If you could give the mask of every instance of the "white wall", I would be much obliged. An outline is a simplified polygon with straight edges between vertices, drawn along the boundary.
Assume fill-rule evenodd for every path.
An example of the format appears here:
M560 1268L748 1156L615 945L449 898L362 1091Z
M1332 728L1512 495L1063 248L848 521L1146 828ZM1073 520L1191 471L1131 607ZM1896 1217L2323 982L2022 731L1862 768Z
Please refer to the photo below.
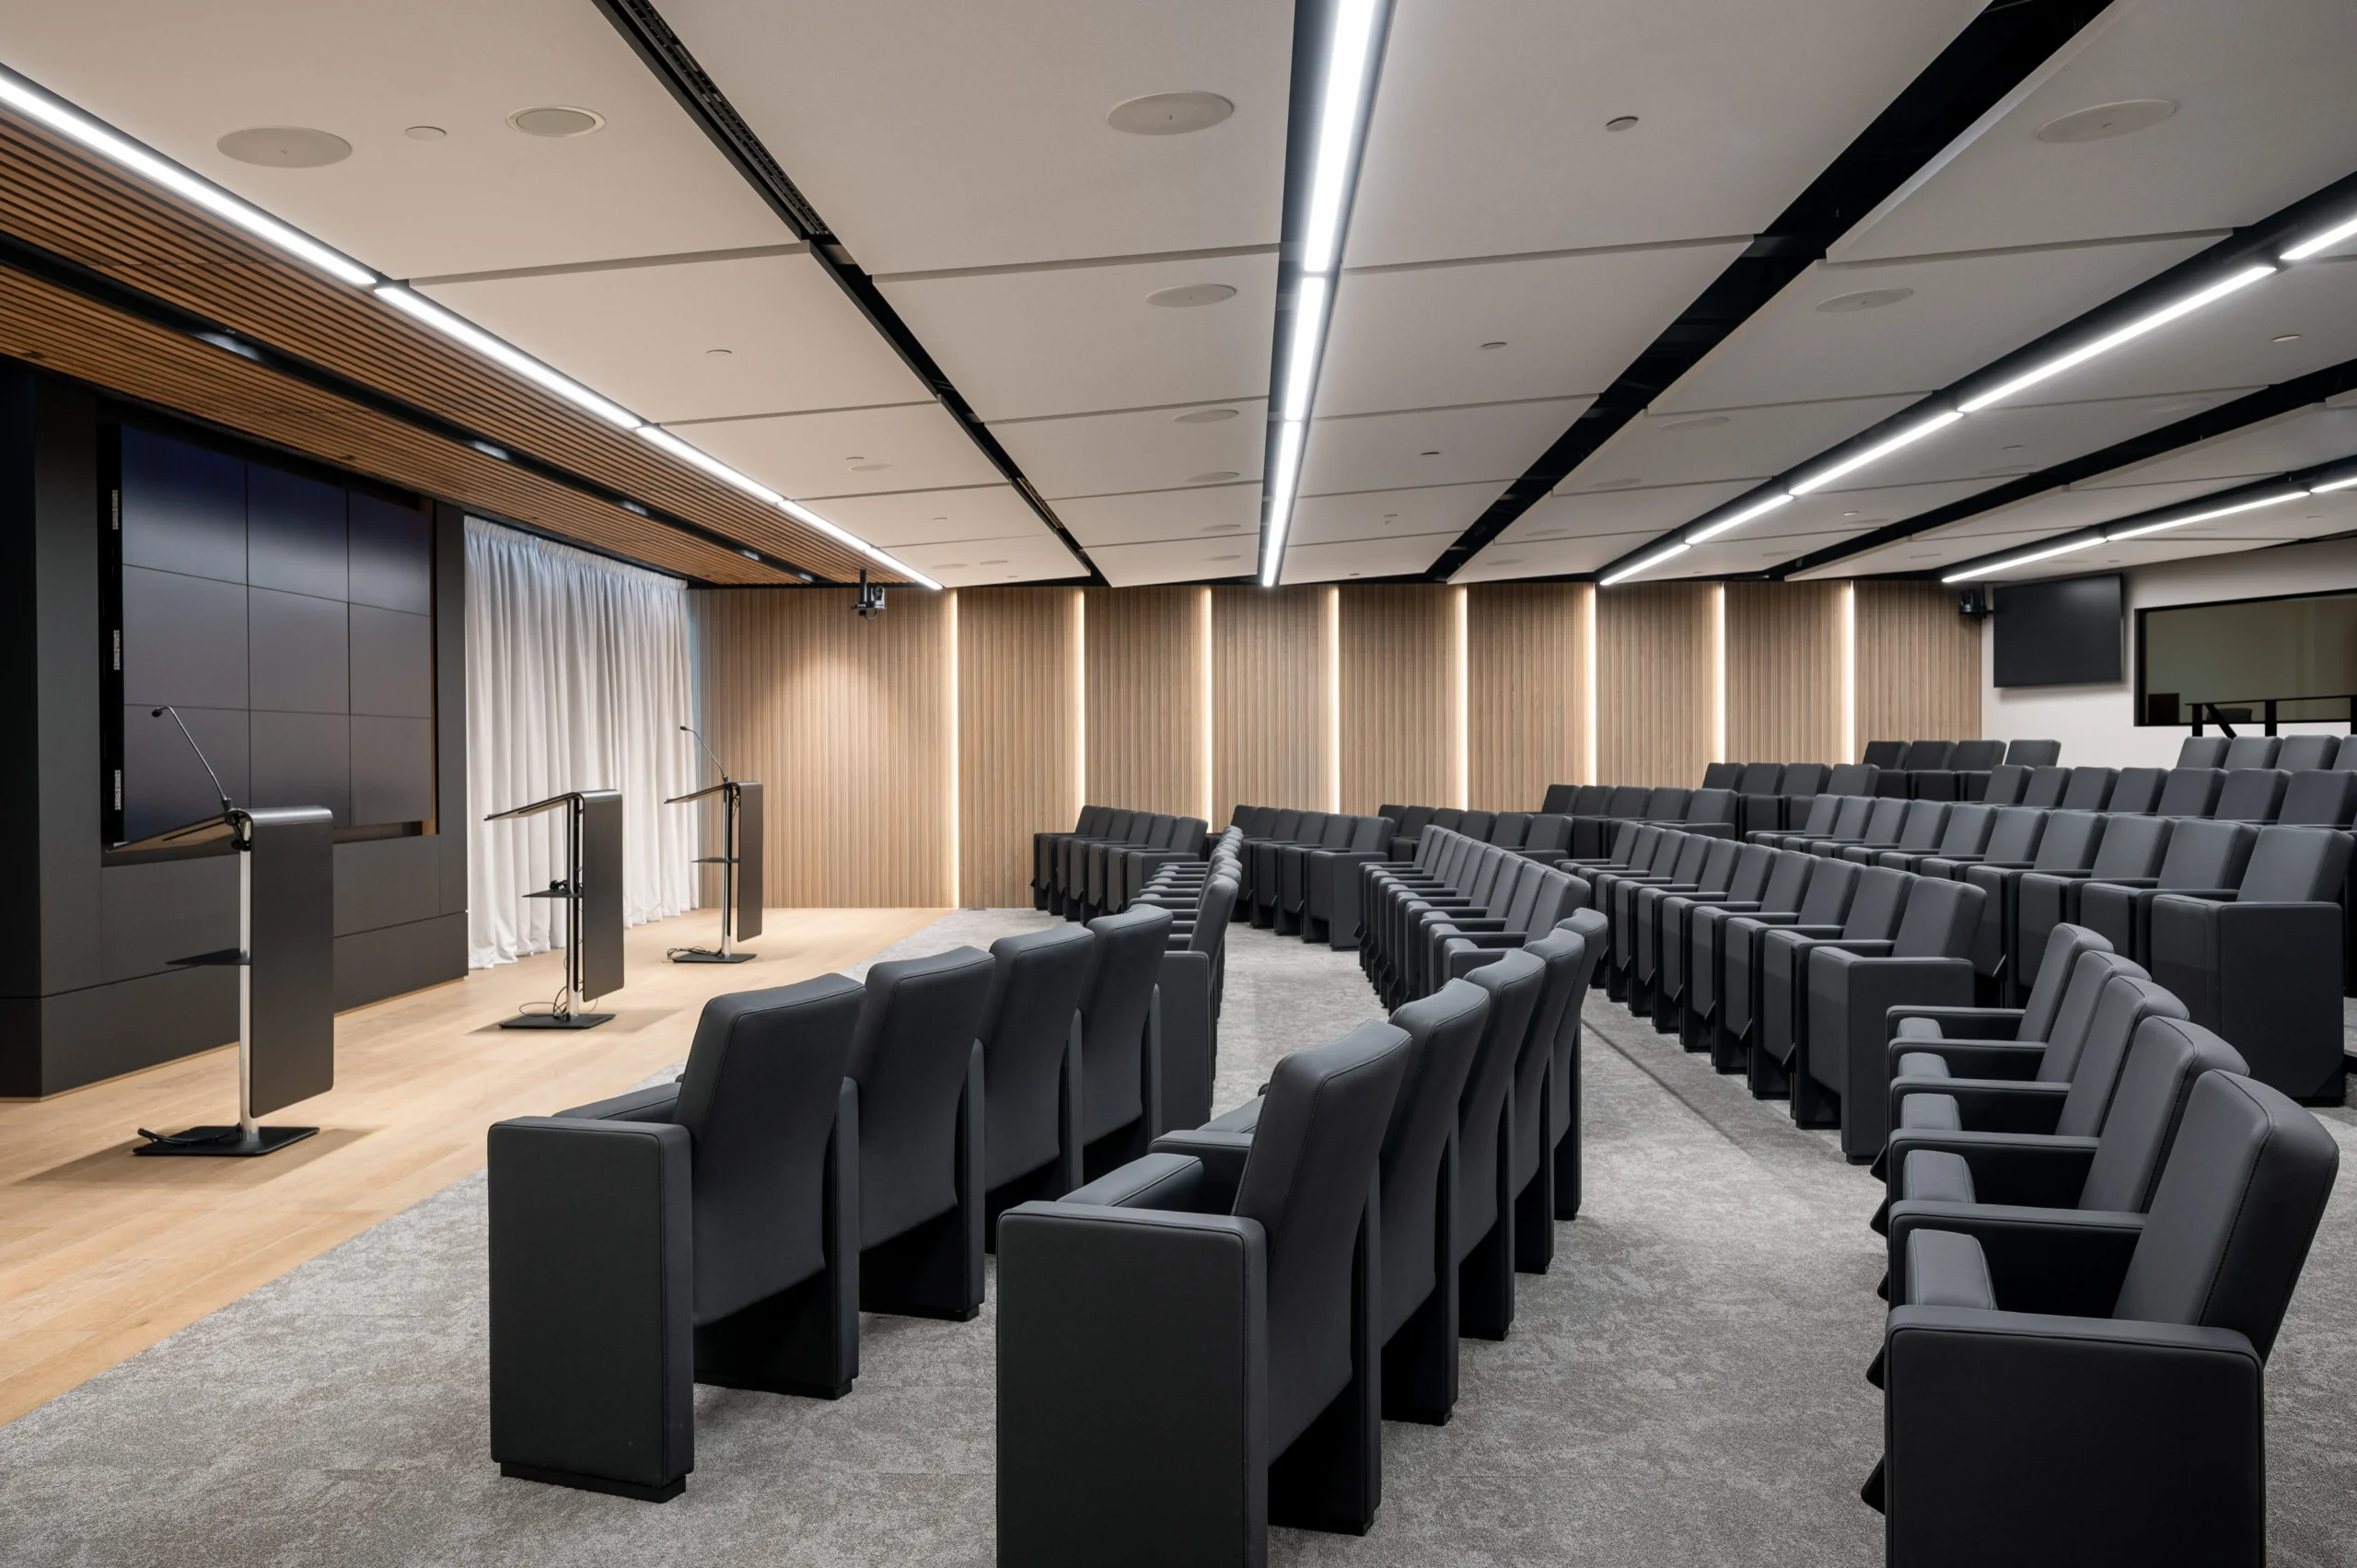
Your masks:
M2053 738L2061 741L2063 764L2172 766L2189 727L2139 726L2134 722L2134 613L2139 608L2357 588L2357 540L2338 540L2204 557L2127 569L2123 669L2129 679L2118 684L1998 690L1993 684L1993 621L1983 623L1982 735L1993 738ZM2346 733L2347 726L2336 724L2284 724L2279 733Z

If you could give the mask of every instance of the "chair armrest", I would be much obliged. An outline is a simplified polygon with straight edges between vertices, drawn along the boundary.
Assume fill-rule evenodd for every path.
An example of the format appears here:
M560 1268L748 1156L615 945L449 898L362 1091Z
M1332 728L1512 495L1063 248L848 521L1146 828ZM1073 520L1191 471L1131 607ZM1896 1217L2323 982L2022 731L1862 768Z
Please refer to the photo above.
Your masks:
M629 1091L621 1095L560 1111L557 1116L564 1119L667 1123L673 1121L681 1086L676 1082Z
M2023 1009L2006 1008L1910 1006L1892 1009L1891 1019L1895 1033L1897 1024L1903 1018L1923 1018L1939 1025L1941 1040L1965 1040L2010 1041L2015 1040L2018 1027L2025 1014ZM1919 1037L1910 1049L1931 1049L1934 1048Z
M1891 1258L1897 1261L1907 1258L1908 1238L1916 1230L1939 1230L1969 1236L1980 1242L2000 1307L2005 1310L2096 1317L2110 1313L2145 1223L2145 1215L2115 1212L1902 1200L1892 1202L1888 1214ZM1906 1270L1895 1267L1891 1282L1894 1307L1902 1306Z
M1947 1094L1956 1101L1963 1125L1972 1130L2052 1134L2070 1088L2067 1083L1929 1077L1895 1079L1890 1086L1894 1113L1909 1093Z
M2040 1208L2069 1208L2076 1205L2097 1146L2096 1138L1963 1132L1900 1132L1890 1140L1890 1169L1903 1173L1906 1155L1925 1151L1951 1153L1963 1159L1972 1174L1974 1198L1977 1204Z
M1189 1157L1200 1163L1203 1170L1192 1207L1202 1213L1231 1212L1253 1140L1253 1132L1203 1127L1165 1132L1153 1141L1151 1154Z
M1178 1214L1209 1214L1220 1212L1209 1200L1205 1168L1200 1160L1181 1155L1152 1153L1097 1178L1058 1201L1059 1205L1159 1210Z
M2028 1081L2033 1079L2048 1048L2042 1043L2021 1043L2004 1040L1931 1039L1893 1035L1886 1047L1886 1060L1896 1082L1900 1057L1912 1052L1940 1056L1948 1065L1949 1078L1911 1077L1907 1081L1920 1089L1937 1083L1950 1083L1960 1080Z

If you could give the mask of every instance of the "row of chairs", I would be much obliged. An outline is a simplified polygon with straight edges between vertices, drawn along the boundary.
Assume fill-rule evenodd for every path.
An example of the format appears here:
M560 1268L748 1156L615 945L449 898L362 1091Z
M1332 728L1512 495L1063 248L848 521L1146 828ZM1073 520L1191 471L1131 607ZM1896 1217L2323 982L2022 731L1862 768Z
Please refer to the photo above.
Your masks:
M2316 769L2357 770L2357 736L2250 736L2234 737L2223 736L2188 737L2181 745L2177 766L2235 770L2247 768L2277 768L2288 771Z
M1886 1447L1861 1496L1884 1514L1891 1562L2170 1561L2257 1565L2266 1561L2264 1369L2333 1187L2339 1148L2316 1118L2259 1081L2233 1045L2186 1017L2187 1006L2094 931L2064 924L2053 933L2039 981L2020 1009L1893 1005L1884 1025L1891 1133L1875 1167L1889 1194L1870 1223L1887 1240L1886 1335L1866 1376L1884 1392Z
M1900 798L1974 800L1982 798L1991 772L2002 766L2030 768L2051 766L2059 762L2061 744L2051 739L1871 741L1863 749L1861 761L1878 770L1875 793Z
M1071 832L1034 832L1034 869L1030 884L1034 908L1079 921L1122 910L1159 866L1205 859L1208 825L1202 819L1085 805Z
M546 1116L497 1122L489 1132L492 1446L505 1474L658 1502L679 1493L694 1464L693 1384L841 1398L857 1376L862 1311L971 1320L983 1304L984 1261L1004 1211L1036 1198L1056 1198L1147 1153L1155 1135L1209 1116L1224 936L1236 883L1216 854L1203 888L1184 897L1176 874L1126 912L921 958L875 963L863 984L838 974L708 1002L679 1080Z
M1544 1272L1552 1257L1553 1222L1577 1213L1579 1005L1604 934L1600 918L1582 911L1526 945L1332 1042L1283 1057L1259 1098L1197 1129L1157 1138L1152 1154L1062 1198L1011 1208L1000 1222L997 1528L1001 1562L1260 1563L1269 1523L1364 1534L1380 1503L1383 1419L1444 1423L1457 1400L1459 1337L1504 1338L1514 1316L1515 1273Z

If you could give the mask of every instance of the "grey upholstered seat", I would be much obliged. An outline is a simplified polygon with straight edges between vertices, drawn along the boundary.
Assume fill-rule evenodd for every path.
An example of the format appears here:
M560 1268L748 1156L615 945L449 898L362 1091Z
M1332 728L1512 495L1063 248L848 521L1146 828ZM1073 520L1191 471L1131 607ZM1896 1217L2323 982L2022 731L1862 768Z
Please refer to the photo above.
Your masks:
M1690 937L1692 970L1688 986L1707 1022L1707 1045L1718 1071L1743 1072L1751 1064L1754 1025L1759 1002L1757 956L1759 941L1771 930L1793 927L1839 936L1865 869L1849 862L1805 856L1813 863L1798 905L1788 912L1770 908L1717 920L1710 911L1698 912ZM1782 1064L1762 1052L1755 1085L1773 1087Z
M2107 819L2094 811L2058 811L2047 814L2033 858L2027 862L1986 857L1960 866L1954 875L1988 893L1971 950L1976 971L1999 997L2010 1001L2023 993L2007 962L2018 923L2017 893L2022 877L2034 873L2073 877L2089 871L2097 856Z
M1088 928L1097 939L1096 959L1080 1006L1083 1041L1081 1132L1086 1176L1091 1177L1144 1153L1162 1126L1160 1018L1157 987L1172 918L1168 910L1137 905L1127 912L1093 920Z
M2114 813L2106 815L2104 831L2093 861L2085 872L2026 872L2014 889L2014 926L2007 939L2007 969L2014 974L2015 991L2035 983L2049 935L2058 924L2077 922L2084 889L2096 882L2119 882L2129 886L2146 885L2158 873L2176 826L2175 819L2152 816L2125 816Z
M2006 763L2029 767L2049 766L2059 762L2061 743L2052 739L2014 739L2009 743L2004 760Z
M2021 791L2017 804L2024 807L2044 809L2057 808L2069 790L2073 770L2049 765L2031 769Z
M1469 972L1465 980L1487 993L1490 1007L1458 1107L1458 1166L1454 1240L1459 1274L1459 1326L1463 1335L1501 1340L1508 1332L1515 1310L1511 1099L1516 1066L1546 981L1546 964L1525 950L1513 950Z
M2261 824L2275 821L2290 776L2278 769L2254 767L2228 771L2211 813L2212 819Z
M984 1075L984 1183L988 1221L1010 1204L1037 1197L1056 1198L1080 1185L1083 1178L1079 1128L1081 1053L1079 1006L1095 958L1096 938L1086 927L1065 924L999 938L990 948L994 970L981 1025Z
M1953 862L1982 854L1996 819L1997 808L1984 803L1970 803L1948 808L1935 842L1920 848L1892 848L1864 855L1845 854L1844 857L1902 870L1915 870L1923 860L1942 856Z
M2203 737L2189 737L2181 743L2177 767L2180 769L2218 769L2224 767L2229 743L2227 738L2222 736Z
M1796 923L1759 930L1747 952L1729 952L1726 969L1730 1023L1736 1020L1735 999L1738 990L1747 998L1750 1086L1757 1094L1792 1087L1796 1115L1811 1095L1791 1074L1798 1040L1808 950L1818 942L1885 943L1892 939L1903 917L1910 887L1921 879L1882 867L1861 868L1856 888L1840 925L1829 928ZM1804 1125L1821 1124L1814 1115ZM1738 981L1738 958L1745 970Z
M2156 815L2174 818L2206 818L2212 814L2226 779L2223 771L2216 768L2180 768L2170 770L2154 808Z
M2272 766L2287 772L2330 769L2344 737L2326 735L2282 736Z
M2281 744L2281 738L2273 736L2238 736L2229 741L2223 760L2219 765L2229 772L2247 769L2270 769L2277 766L2276 759Z
M2152 814L2156 807L2168 776L2168 770L2145 767L2119 769L2105 808L2114 814Z
M2165 892L2232 889L2239 885L2259 830L2240 821L2177 820L2158 869L2151 878L2090 880L2080 891L2075 922L2103 934L2119 952L2147 963L2150 909L2154 899Z

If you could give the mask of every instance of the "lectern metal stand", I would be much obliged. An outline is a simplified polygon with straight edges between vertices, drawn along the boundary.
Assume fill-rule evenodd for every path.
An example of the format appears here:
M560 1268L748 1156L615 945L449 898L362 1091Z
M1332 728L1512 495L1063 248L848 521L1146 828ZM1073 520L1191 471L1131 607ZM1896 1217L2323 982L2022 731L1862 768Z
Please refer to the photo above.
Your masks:
M565 811L566 876L546 889L523 896L562 901L565 918L565 983L563 994L549 1013L525 1013L501 1022L507 1029L584 1029L610 1021L614 1014L585 1011L585 998L610 994L622 986L621 796L615 790L569 792L486 817L487 821L518 819L561 808Z
M239 896L238 946L173 961L175 967L235 967L238 977L238 1121L230 1126L207 1125L168 1135L149 1134L138 1156L249 1156L266 1154L313 1135L318 1127L261 1125L260 1116L332 1088L334 1076L332 814L323 807L230 808L221 815L120 848L185 848L226 841L238 864Z
M761 935L762 922L762 786L757 782L722 780L720 784L665 801L666 805L698 801L717 794L723 797L724 823L721 855L697 858L695 865L720 865L724 871L718 949L674 948L668 957L677 963L740 963L757 956L749 952L730 949L731 935L741 941Z

